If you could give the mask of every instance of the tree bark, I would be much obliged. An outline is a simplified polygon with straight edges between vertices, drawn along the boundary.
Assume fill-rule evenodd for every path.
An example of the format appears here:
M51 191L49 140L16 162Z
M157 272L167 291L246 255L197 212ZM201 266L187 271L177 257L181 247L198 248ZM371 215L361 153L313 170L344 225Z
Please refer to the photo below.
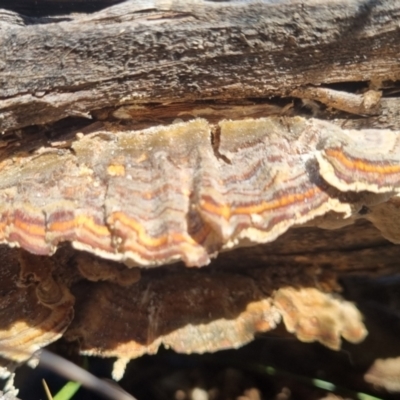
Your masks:
M129 104L143 105L182 102L187 104L200 101L249 102L275 102L283 98L293 99L293 91L310 86L333 86L351 93L359 93L369 87L390 95L390 101L384 102L379 123L382 127L398 126L398 115L392 111L398 104L396 80L400 77L398 27L400 4L397 0L381 2L368 0L302 1L248 1L216 2L198 0L186 1L147 0L126 2L92 14L78 14L59 17L28 18L5 10L0 14L0 113L0 130L5 132L32 125L50 124L67 116L93 118L95 110Z

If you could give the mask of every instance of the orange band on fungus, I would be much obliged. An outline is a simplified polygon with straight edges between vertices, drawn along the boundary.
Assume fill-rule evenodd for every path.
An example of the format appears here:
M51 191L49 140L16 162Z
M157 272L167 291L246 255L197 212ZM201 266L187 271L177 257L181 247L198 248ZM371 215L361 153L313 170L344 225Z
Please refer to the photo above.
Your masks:
M346 167L346 169L353 170L357 170L368 173L377 173L385 175L400 173L400 164L394 164L392 165L388 163L381 165L377 164L377 162L372 162L367 159L364 159L348 157L341 149L327 149L323 152L329 157L331 157L338 161Z

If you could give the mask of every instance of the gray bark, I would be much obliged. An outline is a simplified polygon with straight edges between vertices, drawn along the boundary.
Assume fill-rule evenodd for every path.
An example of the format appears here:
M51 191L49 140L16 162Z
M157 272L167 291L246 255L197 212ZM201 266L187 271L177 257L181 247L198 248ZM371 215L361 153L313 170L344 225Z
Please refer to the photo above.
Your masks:
M208 101L238 102L244 99L259 99L290 97L293 90L310 85L314 86L347 83L347 90L355 91L350 83L357 82L388 93L400 76L398 57L400 53L399 28L400 0L377 1L373 0L246 1L214 2L199 0L138 0L126 2L92 14L73 14L63 17L29 18L7 11L0 11L0 131L6 132L31 125L48 124L69 116L92 118L95 110L127 104L137 104ZM378 124L397 127L399 119L396 112L386 122L381 119ZM390 104L383 114L390 113L392 109Z

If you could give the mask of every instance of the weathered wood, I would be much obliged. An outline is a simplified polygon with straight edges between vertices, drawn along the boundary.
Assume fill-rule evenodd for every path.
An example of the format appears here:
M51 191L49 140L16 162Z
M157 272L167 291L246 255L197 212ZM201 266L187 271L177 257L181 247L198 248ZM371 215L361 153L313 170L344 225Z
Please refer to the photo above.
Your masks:
M400 77L398 26L400 4L398 0L380 2L363 0L309 1L234 1L230 2L145 0L126 2L90 15L73 15L60 19L26 19L5 10L0 15L0 130L4 132L29 125L49 123L70 116L82 116L90 118L92 110L130 103L143 104L147 103L217 99L231 100L288 96L295 89L309 84L318 85L342 82L372 82L375 88L381 88L384 81L397 81Z

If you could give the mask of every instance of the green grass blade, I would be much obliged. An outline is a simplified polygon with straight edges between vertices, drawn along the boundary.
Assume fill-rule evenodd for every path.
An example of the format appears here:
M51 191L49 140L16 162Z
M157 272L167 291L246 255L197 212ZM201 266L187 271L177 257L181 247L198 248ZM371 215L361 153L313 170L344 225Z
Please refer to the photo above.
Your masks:
M69 381L64 386L54 397L53 395L53 400L71 400L75 394L79 389L81 386L81 384L77 382Z

